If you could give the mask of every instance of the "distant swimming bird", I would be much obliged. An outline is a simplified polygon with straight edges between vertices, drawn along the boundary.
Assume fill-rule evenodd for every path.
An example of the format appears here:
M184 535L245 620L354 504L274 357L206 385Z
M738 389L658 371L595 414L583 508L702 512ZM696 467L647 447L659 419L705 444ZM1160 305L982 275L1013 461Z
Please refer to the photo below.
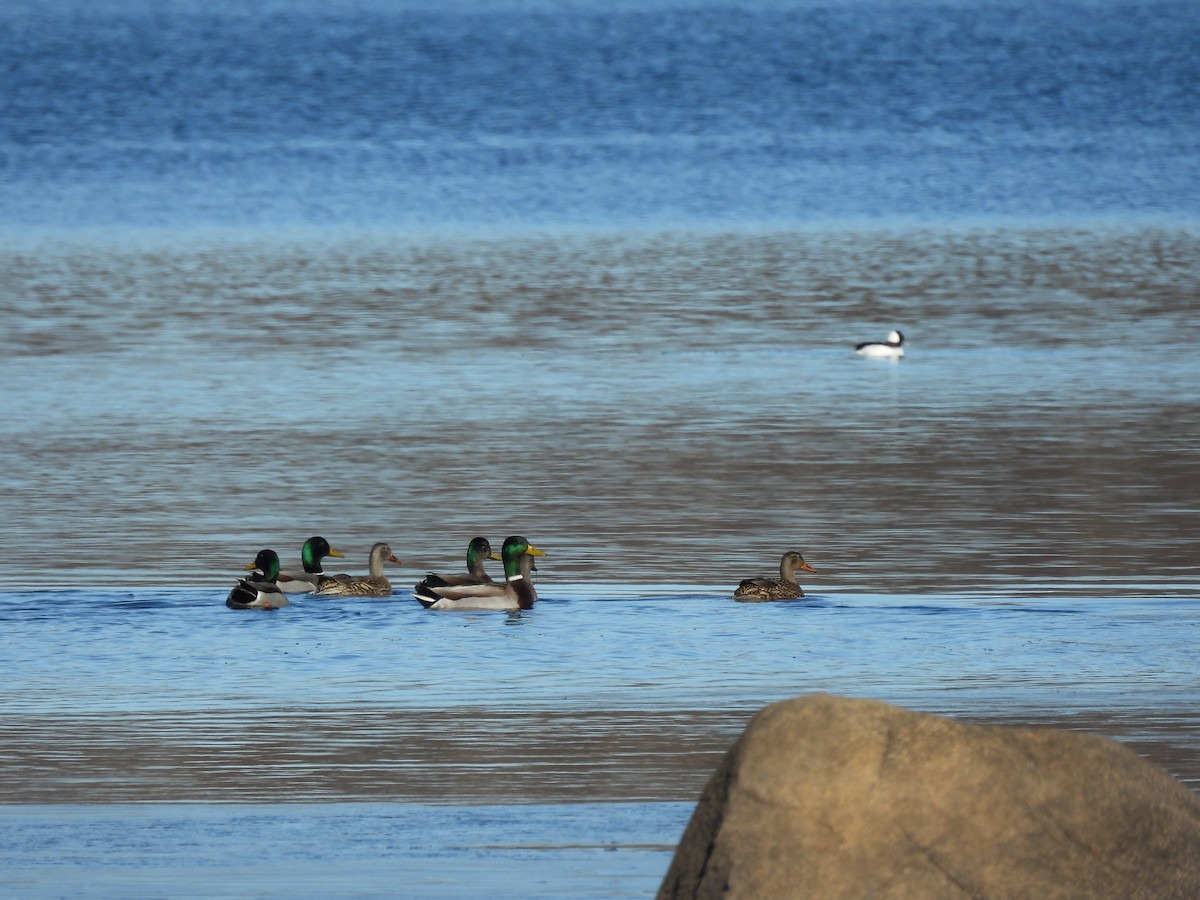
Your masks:
M432 574L414 587L414 597L427 609L465 609L470 610L493 609L531 609L538 596L531 579L533 556L546 556L543 551L531 545L525 537L511 536L505 540L501 553L505 572L505 581L461 584L446 584L437 574Z
M346 596L379 597L391 596L393 592L391 583L384 575L384 562L401 563L401 560L395 557L389 545L383 542L378 542L373 545L369 555L369 574L365 576L338 575L322 577L314 594L318 596Z
M432 583L429 579L435 579L438 586L459 586L471 584L490 584L495 582L487 573L484 566L486 560L501 560L500 556L494 552L487 538L480 536L470 540L466 553L467 574L451 574L431 573L421 584Z
M806 563L801 553L797 551L789 551L782 555L780 566L780 575L779 579L769 578L752 578L742 580L732 596L734 600L752 602L797 599L805 596L798 582L796 573L801 570L812 572L817 571Z
M904 356L903 344L904 340L902 333L897 330L892 330L884 342L864 342L857 345L854 352L858 355L873 358L899 358Z
M322 561L325 557L344 557L343 553L330 547L327 540L319 536L315 536L308 539L304 544L301 551L302 570L287 570L280 574L278 581L281 590L287 593L303 593L315 591L323 578L332 577L323 572Z
M279 572L279 559L275 550L263 549L257 555L254 563L245 567L245 571L258 570L254 574L238 581L228 596L226 603L229 608L240 609L256 608L275 609L290 604L276 583Z

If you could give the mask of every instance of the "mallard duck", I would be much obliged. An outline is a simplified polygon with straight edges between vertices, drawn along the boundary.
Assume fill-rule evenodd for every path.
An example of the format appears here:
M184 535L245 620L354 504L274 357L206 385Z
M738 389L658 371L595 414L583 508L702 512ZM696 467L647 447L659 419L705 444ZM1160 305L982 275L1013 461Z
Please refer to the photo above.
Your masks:
M485 560L501 560L501 556L494 552L487 538L481 536L471 539L466 552L467 574L450 574L430 573L422 583L439 586L458 586L470 584L490 584L494 582L484 569Z
M905 339L899 330L892 330L883 342L866 342L857 344L854 353L861 356L876 358L899 358L904 356L903 344Z
M287 593L305 593L315 591L322 579L330 577L322 569L322 559L326 557L344 557L343 553L331 547L326 539L318 535L308 539L304 544L301 551L302 570L287 570L279 575L278 582L280 589Z
M414 587L414 596L424 607L432 609L531 609L537 597L530 575L533 567L532 556L546 556L543 551L531 545L525 537L511 536L505 540L501 553L505 572L505 582L484 582L454 585L441 583L441 576L431 575Z
M392 595L392 585L384 574L383 567L385 562L401 563L400 559L396 558L388 544L383 542L373 544L369 557L369 575L363 576L335 575L322 577L314 594L318 596L341 596L384 597Z
M263 549L257 555L254 563L245 567L245 571L258 570L255 574L239 580L228 596L226 603L229 608L240 609L256 608L275 609L290 604L276 583L279 572L279 558L275 550Z
M732 596L734 600L755 602L796 599L804 596L795 574L800 570L817 572L806 563L801 553L797 551L789 551L783 554L780 565L780 578L751 578L742 580Z

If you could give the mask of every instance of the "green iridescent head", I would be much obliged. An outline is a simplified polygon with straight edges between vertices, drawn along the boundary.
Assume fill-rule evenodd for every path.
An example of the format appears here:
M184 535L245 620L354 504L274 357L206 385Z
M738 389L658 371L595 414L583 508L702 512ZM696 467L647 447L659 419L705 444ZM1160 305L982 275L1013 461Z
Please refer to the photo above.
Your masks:
M344 557L343 553L331 547L325 538L318 536L313 536L304 543L301 554L304 571L311 574L319 574L323 572L321 560L327 556Z
M253 564L245 567L246 571L253 570L261 571L266 580L274 582L280 573L280 561L276 551L269 549L264 549L259 551Z
M506 576L511 578L520 576L520 563L523 556L545 556L545 552L530 544L527 539L521 536L510 536L505 541L501 552Z
M487 538L481 536L471 539L467 549L466 557L467 571L477 575L483 572L483 565L485 560L498 560L502 558L494 552Z

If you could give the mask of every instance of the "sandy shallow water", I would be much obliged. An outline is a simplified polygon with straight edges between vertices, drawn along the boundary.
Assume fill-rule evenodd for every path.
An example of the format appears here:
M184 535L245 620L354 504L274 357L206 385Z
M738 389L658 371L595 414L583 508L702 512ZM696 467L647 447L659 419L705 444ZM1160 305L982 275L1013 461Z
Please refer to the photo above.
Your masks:
M709 772L754 711L773 701L821 689L963 718L1079 729L1120 739L1194 788L1200 783L1200 686L1192 650L1200 633L1200 578L1193 527L1200 512L1200 365L1192 351L1200 242L1188 231L1150 228L529 236L517 240L381 237L111 244L93 237L4 250L2 302L18 323L0 367L9 388L0 433L8 582L0 594L1 889L19 896L621 897L652 894ZM345 571L361 571L371 542L386 538L403 560L388 600L333 602L302 598L276 614L238 613L222 605L233 578L263 545L289 556L314 532L346 550ZM537 608L524 614L432 615L412 601L409 588L428 569L459 570L468 538L523 533L544 549ZM770 572L793 545L815 566L803 604L741 605L728 600L737 579ZM899 365L855 359L850 346L903 327L911 348Z

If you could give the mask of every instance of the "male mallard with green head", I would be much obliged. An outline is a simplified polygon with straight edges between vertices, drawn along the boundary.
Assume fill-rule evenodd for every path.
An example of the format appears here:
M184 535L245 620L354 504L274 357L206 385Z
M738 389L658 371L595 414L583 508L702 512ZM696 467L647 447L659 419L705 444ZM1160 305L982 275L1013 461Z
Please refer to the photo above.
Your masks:
M466 553L467 574L452 574L430 573L422 584L434 579L439 586L458 586L472 584L491 584L495 582L484 568L486 560L501 560L501 556L495 553L487 538L479 536L470 540Z
M525 537L511 536L505 540L501 553L505 572L505 582L477 582L462 584L449 584L440 576L432 574L414 587L414 596L426 609L465 609L472 610L495 609L531 609L538 596L531 579L534 556L546 556L543 551L531 545Z
M322 560L327 557L344 557L343 553L331 547L325 538L318 536L314 536L305 541L301 551L302 570L289 570L281 573L278 580L280 589L287 593L305 593L315 591L319 586L322 579L330 577L323 571Z
M733 595L733 600L754 602L797 599L805 596L798 582L796 573L801 570L816 573L814 569L806 563L801 553L793 550L783 554L780 565L780 578L751 578L742 580Z
M279 559L275 550L263 549L257 555L254 563L245 567L245 571L258 570L254 574L238 581L228 596L226 603L228 607L236 609L261 608L266 609L275 609L290 604L276 583L279 572Z

